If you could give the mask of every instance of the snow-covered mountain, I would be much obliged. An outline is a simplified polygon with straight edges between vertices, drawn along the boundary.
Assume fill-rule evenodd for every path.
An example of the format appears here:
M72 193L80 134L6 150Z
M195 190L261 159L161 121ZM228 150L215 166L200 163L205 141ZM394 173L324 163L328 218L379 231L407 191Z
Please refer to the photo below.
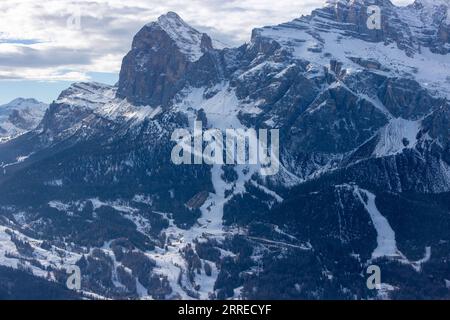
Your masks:
M449 298L450 220L450 70L447 1L435 2L420 0L407 7L397 7L387 0L334 0L311 14L281 25L255 29L250 42L237 48L217 48L210 37L193 29L172 12L143 27L136 35L130 52L124 57L118 86L78 82L63 92L49 108L37 129L0 145L0 263L63 284L67 266L76 263L82 271L82 294L114 298L199 299L218 298L289 299ZM175 166L170 159L172 147L171 135L178 127L193 130L194 120L201 120L206 127L219 129L244 128L280 129L280 171L276 176L262 177L256 165L209 165ZM369 290L366 285L366 268L374 263L382 269L381 290ZM379 5L382 15L381 29L367 29L368 6Z
M44 116L45 111L48 106L47 104L40 102L34 99L17 98L9 103L0 106L0 141L5 141L15 137L33 129L35 129Z

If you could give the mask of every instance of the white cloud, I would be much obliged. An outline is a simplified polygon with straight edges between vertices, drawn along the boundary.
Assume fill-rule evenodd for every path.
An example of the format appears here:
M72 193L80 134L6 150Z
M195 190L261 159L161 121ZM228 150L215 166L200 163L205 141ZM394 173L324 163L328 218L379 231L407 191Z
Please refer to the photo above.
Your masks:
M174 11L180 14L184 20L200 30L208 33L213 37L235 46L249 40L252 28L281 23L308 13L313 9L322 5L326 0L192 0L188 1L182 0L50 0L43 1L27 0L1 0L0 8L0 79L63 80L86 80L88 72L102 72L115 73L119 71L122 58L130 48L133 36L142 26L168 11ZM396 0L403 3L411 0Z

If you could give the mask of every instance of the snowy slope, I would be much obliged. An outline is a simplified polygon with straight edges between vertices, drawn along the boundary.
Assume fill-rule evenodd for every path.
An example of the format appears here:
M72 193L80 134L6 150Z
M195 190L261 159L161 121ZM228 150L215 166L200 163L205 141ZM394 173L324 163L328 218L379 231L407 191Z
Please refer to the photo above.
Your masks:
M320 70L322 66L327 66L332 58L342 63L348 74L362 70L362 66L354 62L355 57L378 62L386 68L378 72L394 77L412 77L436 95L450 98L450 83L448 70L450 70L450 60L448 56L431 52L429 48L422 46L419 42L425 29L432 28L428 31L436 33L439 26L433 26L430 20L433 16L430 12L435 12L436 7L430 4L435 1L426 1L426 6L422 7L412 6L391 8L395 14L395 18L401 21L400 27L407 30L398 30L403 34L408 35L413 46L414 55L409 54L396 43L391 41L386 43L380 41L375 42L356 37L343 28L346 24L340 24L335 21L335 17L328 16L324 13L316 14L306 18L301 18L273 27L267 27L255 30L255 34L265 38L271 39L282 45L286 50L290 51L295 58L307 60L311 63L310 68L316 68ZM340 0L327 3L331 8L338 3L343 6L353 7L354 1ZM442 4L448 4L448 0L441 0ZM447 43L446 47L450 48L450 44Z
M388 125L382 129L381 128L380 134L379 141L374 152L374 156L381 157L397 154L401 152L406 148L414 148L417 141L417 136L420 130L421 126L419 121L413 121L405 120L401 118L397 118L390 121Z
M172 12L168 12L168 13L158 18L157 24L165 31L176 44L179 48L181 52L187 56L191 62L195 62L203 55L202 44L203 34L193 28L182 20L176 13ZM149 26L153 25L155 23L151 23Z
M395 233L389 224L388 220L380 213L376 206L375 201L375 195L365 190L356 189L355 192L358 197L363 205L370 215L373 225L377 232L377 241L378 245L372 254L372 258L374 259L386 256L389 257L395 257L400 256L396 244ZM363 200L363 194L367 199L368 200Z

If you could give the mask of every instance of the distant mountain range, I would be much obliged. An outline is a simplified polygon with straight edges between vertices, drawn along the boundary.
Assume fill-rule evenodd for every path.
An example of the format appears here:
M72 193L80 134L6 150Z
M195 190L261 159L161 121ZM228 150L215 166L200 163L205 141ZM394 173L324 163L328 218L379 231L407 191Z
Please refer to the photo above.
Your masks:
M5 105L0 105L0 141L5 141L13 138L19 135L32 130L35 129L42 119L44 115L45 111L48 105L33 99L18 98Z
M450 18L448 1L417 0L410 6L397 7L388 0L333 0L308 15L280 25L253 30L251 41L237 48L227 48L187 24L173 11L144 26L134 37L131 51L124 57L117 87L94 83L74 83L49 106L41 121L8 136L18 136L0 144L0 264L64 286L67 267L75 264L81 269L81 294L91 298L136 299L450 299ZM276 176L261 176L256 165L176 165L169 160L174 145L171 136L176 128L193 129L194 120L201 120L207 129L251 128L280 129L280 171ZM367 287L367 269L371 264L381 267L381 283L376 291ZM381 9L381 28L367 28L372 4Z

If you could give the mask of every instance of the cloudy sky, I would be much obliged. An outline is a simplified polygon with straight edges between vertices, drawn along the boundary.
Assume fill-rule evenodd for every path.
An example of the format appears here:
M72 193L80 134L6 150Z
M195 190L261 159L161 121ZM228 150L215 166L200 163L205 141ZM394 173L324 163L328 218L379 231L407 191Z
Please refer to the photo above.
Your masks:
M34 97L46 102L50 102L57 97L58 93L72 82L90 80L111 83L116 83L122 58L130 48L133 35L145 24L170 11L175 11L186 21L196 28L229 45L238 45L248 40L252 29L256 27L281 23L311 12L311 10L324 4L326 0L152 0L20 0L0 0L0 105L20 96L25 97ZM394 0L398 4L410 3L414 0Z

